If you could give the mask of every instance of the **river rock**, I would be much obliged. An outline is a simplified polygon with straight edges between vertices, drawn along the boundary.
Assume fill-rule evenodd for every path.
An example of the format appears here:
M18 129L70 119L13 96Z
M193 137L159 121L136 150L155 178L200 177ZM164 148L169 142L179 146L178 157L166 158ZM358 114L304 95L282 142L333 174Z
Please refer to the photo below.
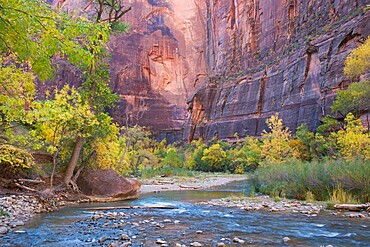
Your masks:
M102 170L88 170L81 174L78 179L77 184L83 193L90 196L106 197L123 198L130 198L136 196L140 189L141 185L137 180L130 180L123 177L116 172L112 169L106 169Z
M0 234L4 234L8 232L8 228L6 227L0 227Z
M291 241L292 240L288 237L285 237L282 239L284 243L287 243Z
M193 242L189 245L196 247L200 247L203 246L201 243L197 242Z
M245 242L245 241L236 237L233 239L233 242L240 243L240 244L244 244Z
M124 240L129 240L130 239L128 235L126 234L121 234L121 239Z
M159 245L166 244L168 243L164 240L162 239L157 239L156 242L156 244L161 244Z
M217 247L226 247L226 244L222 242L220 243L219 244L218 242Z

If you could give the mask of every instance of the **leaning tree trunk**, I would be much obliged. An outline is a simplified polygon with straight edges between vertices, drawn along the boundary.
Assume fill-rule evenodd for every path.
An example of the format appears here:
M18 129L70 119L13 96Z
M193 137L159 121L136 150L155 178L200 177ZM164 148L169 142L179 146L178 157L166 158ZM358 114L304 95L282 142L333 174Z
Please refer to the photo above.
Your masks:
M64 184L68 187L68 185L72 183L72 179L74 171L78 161L80 154L82 148L84 143L84 138L82 137L77 137L75 145L73 151L72 156L65 172L63 182L64 180Z

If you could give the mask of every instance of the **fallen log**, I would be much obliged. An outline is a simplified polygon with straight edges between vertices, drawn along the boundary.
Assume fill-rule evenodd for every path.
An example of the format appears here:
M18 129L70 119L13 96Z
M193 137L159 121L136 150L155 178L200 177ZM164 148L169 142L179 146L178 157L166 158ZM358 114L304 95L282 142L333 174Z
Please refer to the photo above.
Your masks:
M370 208L370 203L365 203L367 204L335 204L334 207L336 209L344 210L355 211L360 211L365 210L369 208Z
M24 179L17 179L18 182L23 183L32 183L36 184L45 183L45 181L41 180Z
M168 184L174 184L174 182L170 181L155 181L154 184L163 184L161 185Z
M26 186L22 185L18 183L14 183L16 187L20 187L19 188L27 190L32 192L36 192L36 190Z
M198 189L201 187L194 186L180 185L179 186L180 188L193 189Z

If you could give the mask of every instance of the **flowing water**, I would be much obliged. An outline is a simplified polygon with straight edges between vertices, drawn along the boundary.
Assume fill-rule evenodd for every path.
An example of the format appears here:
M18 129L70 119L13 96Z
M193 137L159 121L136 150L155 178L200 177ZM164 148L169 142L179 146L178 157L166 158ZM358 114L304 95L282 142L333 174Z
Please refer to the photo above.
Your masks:
M55 212L39 215L30 221L16 232L11 232L0 238L0 246L107 246L111 243L120 241L122 233L128 235L133 246L161 246L155 243L159 238L167 242L168 246L174 246L179 243L188 246L197 241L205 246L217 246L218 243L223 242L228 246L323 246L327 245L338 246L370 246L370 221L366 219L352 219L331 215L327 212L323 212L316 217L309 217L305 215L285 213L272 213L264 211L246 211L234 208L226 208L197 205L196 202L225 197L231 194L248 193L249 184L245 182L239 182L227 186L223 186L206 191L193 191L171 192L143 195L139 200L100 204L86 204L65 208ZM115 215L92 220L92 216L103 212ZM232 242L235 237L244 240L244 244ZM281 240L285 237L290 237L290 241L285 243ZM158 208L144 208L149 205L153 205ZM127 206L138 206L131 208Z

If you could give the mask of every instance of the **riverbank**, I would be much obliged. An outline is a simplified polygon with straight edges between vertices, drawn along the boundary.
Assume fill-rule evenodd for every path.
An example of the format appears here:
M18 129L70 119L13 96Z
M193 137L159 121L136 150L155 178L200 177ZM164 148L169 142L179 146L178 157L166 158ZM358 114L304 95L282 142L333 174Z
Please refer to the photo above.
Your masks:
M140 194L157 193L168 191L193 190L197 189L201 190L220 185L223 185L232 182L242 181L248 179L248 175L226 174L202 174L192 177L155 177L149 179L145 179L141 181L142 185L141 187Z
M99 202L102 201L92 199L87 197L82 194L61 194L49 196L43 196L37 193L23 192L18 190L5 190L0 195L0 234L4 234L10 231L16 231L17 227L24 225L26 221L30 219L39 213L51 212L57 210L61 207L78 203ZM186 190L203 189L236 181L246 180L248 178L244 175L212 174L202 174L192 177L155 177L148 179L142 180L142 186L139 194L156 193L167 191ZM114 198L105 198L105 202L115 201Z
M197 204L203 205L224 207L231 208L237 208L248 211L267 211L273 213L294 213L306 215L308 217L316 217L324 210L330 213L334 216L338 216L352 218L362 218L366 220L370 220L370 212L368 209L367 211L363 210L360 212L349 211L343 210L327 210L323 202L311 203L301 201L282 198L272 198L268 196L264 195L260 195L252 197L234 197L218 199L214 199L210 201L206 202L201 202Z

